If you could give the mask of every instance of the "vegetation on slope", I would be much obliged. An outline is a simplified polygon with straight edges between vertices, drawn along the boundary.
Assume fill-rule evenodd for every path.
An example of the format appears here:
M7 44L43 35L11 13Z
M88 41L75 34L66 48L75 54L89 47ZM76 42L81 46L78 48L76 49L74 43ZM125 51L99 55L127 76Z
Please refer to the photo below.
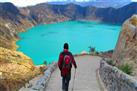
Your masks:
M7 49L0 47L0 91L15 91L17 90L24 85L24 84L35 76L41 73L40 69L34 66L31 59L23 54L24 53L8 50L10 49Z

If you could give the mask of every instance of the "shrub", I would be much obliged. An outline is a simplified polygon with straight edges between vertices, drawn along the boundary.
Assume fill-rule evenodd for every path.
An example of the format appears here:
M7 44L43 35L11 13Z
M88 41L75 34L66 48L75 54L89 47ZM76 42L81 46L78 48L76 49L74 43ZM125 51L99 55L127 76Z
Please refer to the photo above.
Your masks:
M130 75L132 75L133 71L133 69L132 65L131 65L127 63L125 64L123 64L118 67L119 69L126 73Z
M96 51L95 47L88 46L90 47L88 47L89 49L89 53L94 53Z
M47 65L47 61L44 61L43 64L46 65Z

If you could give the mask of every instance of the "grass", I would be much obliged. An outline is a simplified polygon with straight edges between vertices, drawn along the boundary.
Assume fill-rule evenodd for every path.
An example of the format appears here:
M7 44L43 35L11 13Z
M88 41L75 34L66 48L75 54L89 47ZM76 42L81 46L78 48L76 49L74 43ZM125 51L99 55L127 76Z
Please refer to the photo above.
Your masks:
M131 65L127 63L120 65L118 68L124 72L129 75L132 75L133 71L133 69L132 65Z

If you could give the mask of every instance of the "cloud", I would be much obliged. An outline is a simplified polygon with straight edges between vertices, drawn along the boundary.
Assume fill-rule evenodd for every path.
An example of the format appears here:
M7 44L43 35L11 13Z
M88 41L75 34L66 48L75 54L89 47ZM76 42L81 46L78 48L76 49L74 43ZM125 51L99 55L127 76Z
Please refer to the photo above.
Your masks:
M10 2L12 0L0 0L0 2Z
M35 5L39 3L42 3L50 1L55 1L53 0L0 0L0 2L10 2L16 5L17 6L22 6L20 7L24 6Z
M132 2L137 2L137 0L132 0Z
M0 2L11 2L17 6L22 6L20 7L25 6L35 5L39 3L50 2L51 2L54 1L52 2L57 1L55 2L60 1L78 1L76 2L88 1L101 2L125 2L125 1L129 2L130 1L137 2L137 0L0 0Z
M47 0L11 0L11 2L18 6L23 6L34 5L40 3L47 2Z

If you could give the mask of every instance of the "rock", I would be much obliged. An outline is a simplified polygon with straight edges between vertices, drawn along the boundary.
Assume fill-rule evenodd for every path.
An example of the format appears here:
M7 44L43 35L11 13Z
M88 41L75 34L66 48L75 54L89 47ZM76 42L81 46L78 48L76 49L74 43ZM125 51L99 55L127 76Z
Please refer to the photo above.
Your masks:
M136 23L137 19L137 15L133 15L129 21L130 21L132 25L137 26L137 21Z
M123 25L122 30L119 37L116 47L113 54L113 61L114 59L117 63L117 65L124 63L127 63L133 66L134 70L134 73L137 77L137 54L136 56L137 52L137 31L136 33L137 29L136 31L137 27L137 15L133 15L132 17L125 21L125 23Z
M99 69L99 71L100 77L106 87L108 91L136 91L137 89L136 90L137 81L136 79L126 74L120 70L118 68L107 64L105 60L104 62L103 59L100 64L101 65Z
M22 87L19 91L44 91L43 90L47 84L51 76L52 72L56 69L56 65L58 64L54 63L50 65L49 65L47 69L44 73L44 75L37 77L39 79L35 80L35 78L30 81L29 80L29 84L27 83L25 87L26 88ZM30 90L28 90L28 89L29 89Z

